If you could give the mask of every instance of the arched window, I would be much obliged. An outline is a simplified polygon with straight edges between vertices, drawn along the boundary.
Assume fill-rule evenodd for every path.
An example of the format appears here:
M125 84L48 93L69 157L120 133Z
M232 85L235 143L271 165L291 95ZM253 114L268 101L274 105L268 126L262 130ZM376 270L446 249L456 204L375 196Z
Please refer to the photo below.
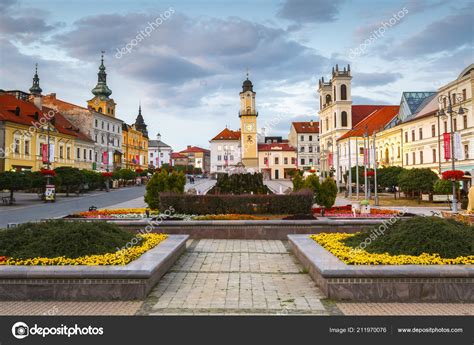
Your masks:
M100 106L98 109L98 112L102 113L102 108Z
M389 161L389 151L388 146L385 150L385 163L387 163L388 165Z
M341 114L341 126L343 127L347 127L348 125L347 112L345 111L344 110Z
M331 103L331 95L327 94L329 95L326 95L326 105L330 103Z
M340 88L341 90L341 92L340 96L341 100L347 100L347 88L345 84L342 84Z

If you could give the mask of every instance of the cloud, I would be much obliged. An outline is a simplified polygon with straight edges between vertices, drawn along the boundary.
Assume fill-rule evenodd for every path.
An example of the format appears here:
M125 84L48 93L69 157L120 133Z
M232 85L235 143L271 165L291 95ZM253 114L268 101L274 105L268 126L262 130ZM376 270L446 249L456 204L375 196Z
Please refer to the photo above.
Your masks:
M466 8L458 14L448 16L440 20L433 22L427 26L421 31L401 42L390 47L385 47L384 57L413 58L420 58L426 55L434 54L446 51L451 51L464 46L473 47L473 40L474 30L472 20L474 14L473 7L471 6Z
M353 86L363 86L368 87L381 86L392 83L403 77L400 73L374 73L358 73L354 76L353 81Z
M277 15L282 18L302 23L331 22L336 21L341 5L346 1L344 0L286 0L279 9Z

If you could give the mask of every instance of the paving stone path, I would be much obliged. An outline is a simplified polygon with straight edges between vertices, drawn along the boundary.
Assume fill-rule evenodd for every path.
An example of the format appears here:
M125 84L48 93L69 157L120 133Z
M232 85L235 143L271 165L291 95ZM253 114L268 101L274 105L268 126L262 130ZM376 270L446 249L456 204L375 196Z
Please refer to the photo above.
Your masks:
M290 252L283 241L259 240L219 240L203 239L189 241L187 250L150 293L138 313L139 315L202 314L307 314L320 315L337 314L338 310L334 303L326 302L322 293Z

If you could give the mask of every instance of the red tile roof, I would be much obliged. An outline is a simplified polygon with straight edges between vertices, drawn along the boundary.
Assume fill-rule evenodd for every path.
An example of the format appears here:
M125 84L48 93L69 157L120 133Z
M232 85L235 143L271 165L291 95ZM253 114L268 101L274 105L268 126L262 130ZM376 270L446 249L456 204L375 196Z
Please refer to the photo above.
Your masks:
M89 110L87 108L70 103L57 98L55 93L53 93L43 96L43 104L47 105L48 106L52 105L58 107L59 110L67 111L68 110L73 110L78 108L84 110Z
M356 125L350 130L340 137L338 140L340 140L351 137L362 137L367 129L368 135L372 135L374 131L378 130L382 128L386 125L398 114L399 110L399 106L382 106L381 108L377 109L363 119Z
M289 143L261 143L263 144L258 144L258 151L296 151L296 149L288 144Z
M173 152L172 154L171 152L171 157L172 159L176 159L187 158L186 156L181 154L182 153L177 152Z
M319 122L315 121L311 121L307 122L293 122L292 124L294 127L297 133L319 133Z
M376 110L387 106L383 105L352 105L351 112L352 110L352 126L355 127L358 123Z
M189 146L184 150L180 151L180 153L188 153L199 152L210 153L210 150L209 150L195 146L191 146L187 145Z
M91 139L79 132L79 129L73 125L62 115L58 112L45 106L40 110L31 102L23 101L18 99L12 95L8 94L0 94L0 120L7 121L28 126L37 126L40 121L48 112L52 112L54 115L54 126L60 133L73 136L86 141L91 141ZM15 115L15 110L18 106L20 110L19 116ZM38 119L33 118L36 111L38 114Z
M226 128L223 130L212 139L212 141L215 140L240 140L241 135L241 131L234 131L227 128Z

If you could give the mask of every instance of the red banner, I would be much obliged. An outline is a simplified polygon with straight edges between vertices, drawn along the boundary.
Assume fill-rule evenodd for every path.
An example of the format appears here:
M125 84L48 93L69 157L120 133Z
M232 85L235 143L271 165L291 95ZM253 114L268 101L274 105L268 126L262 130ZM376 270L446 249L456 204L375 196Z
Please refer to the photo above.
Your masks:
M362 149L364 150L364 165L368 165L369 162L368 157L368 149L366 148Z
M334 154L330 153L328 155L328 166L333 167L333 155Z
M102 157L102 163L104 164L108 164L108 152L103 152Z
M47 144L41 144L41 149L42 161L43 163L47 163L48 161L48 149Z
M444 158L447 160L451 159L451 137L450 133L445 133L443 134L444 148Z

